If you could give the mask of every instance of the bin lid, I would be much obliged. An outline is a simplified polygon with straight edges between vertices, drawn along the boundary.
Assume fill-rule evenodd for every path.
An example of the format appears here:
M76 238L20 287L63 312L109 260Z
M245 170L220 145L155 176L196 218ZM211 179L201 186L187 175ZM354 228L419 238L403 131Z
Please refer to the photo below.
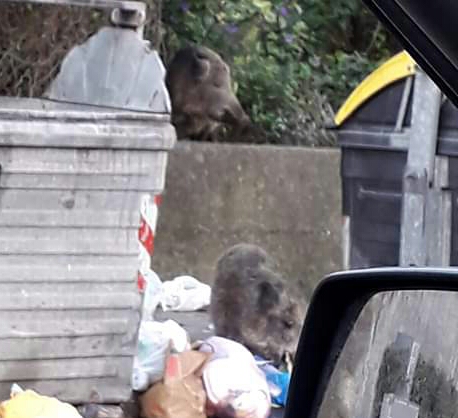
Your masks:
M176 135L168 114L158 114L147 112L114 109L101 106L65 103L45 99L0 97L0 148L13 146L34 147L81 148L169 150L175 145Z
M340 126L361 106L369 99L379 92L395 82L415 74L416 63L406 51L402 51L387 61L375 70L361 82L349 96L340 108L337 113L334 120L336 126Z
M403 51L390 59L365 78L349 96L340 108L336 115L334 128L338 128L338 139L341 147L395 151L407 152L409 145L409 138L404 129L411 128L412 116L412 104L416 73L419 69L416 63L408 53ZM441 105L438 126L437 155L458 156L458 109L451 100L444 98ZM413 83L407 84L409 78ZM407 101L403 103L406 97Z

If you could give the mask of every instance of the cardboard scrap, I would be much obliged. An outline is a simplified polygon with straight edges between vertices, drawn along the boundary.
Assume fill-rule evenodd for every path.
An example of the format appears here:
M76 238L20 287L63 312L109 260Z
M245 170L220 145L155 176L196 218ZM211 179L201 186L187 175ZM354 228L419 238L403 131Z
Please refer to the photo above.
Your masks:
M176 354L170 354L167 359L164 376L163 380L154 385L140 397L141 415L145 418L206 418L205 405L206 407L206 395L202 380L202 371L203 367L211 356L210 354L191 350Z

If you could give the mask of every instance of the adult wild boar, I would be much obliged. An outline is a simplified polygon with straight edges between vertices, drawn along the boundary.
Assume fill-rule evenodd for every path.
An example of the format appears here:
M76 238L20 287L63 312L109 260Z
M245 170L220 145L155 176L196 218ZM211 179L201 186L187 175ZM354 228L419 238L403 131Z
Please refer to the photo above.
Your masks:
M223 124L231 126L235 138L242 133L250 125L250 121L240 104L232 89L230 71L229 67L217 53L207 47L191 45L180 49L173 58L168 67L166 78L166 85L170 95L172 106L172 122L177 132L178 139L186 138L204 141L214 140L216 132Z
M259 246L245 243L240 243L230 248L221 255L217 262L215 279L212 290L210 312L216 335L234 340L244 345L252 352L274 362L278 366L287 361L288 357L294 359L301 329L308 303L300 287L295 285L277 272L276 264L272 257Z

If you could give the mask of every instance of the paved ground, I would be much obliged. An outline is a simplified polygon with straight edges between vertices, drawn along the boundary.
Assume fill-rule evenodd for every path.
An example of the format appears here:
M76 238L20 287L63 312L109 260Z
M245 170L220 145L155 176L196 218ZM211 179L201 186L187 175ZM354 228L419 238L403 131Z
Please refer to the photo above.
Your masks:
M162 321L168 319L173 319L185 329L187 330L192 341L205 339L209 337L213 334L213 330L211 327L208 312L204 311L192 312L163 312L159 307L155 313L155 320ZM275 408L272 411L270 418L282 418L284 410Z
M155 313L155 320L162 321L168 319L173 319L187 331L192 341L201 340L209 337L213 334L213 330L210 327L210 321L208 312L204 311L190 312L163 312L159 307Z

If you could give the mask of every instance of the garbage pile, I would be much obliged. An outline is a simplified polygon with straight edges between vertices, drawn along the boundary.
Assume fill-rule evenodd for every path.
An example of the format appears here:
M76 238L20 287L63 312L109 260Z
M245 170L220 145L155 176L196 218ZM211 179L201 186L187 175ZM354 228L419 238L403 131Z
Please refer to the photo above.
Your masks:
M151 269L146 282L144 301L143 318L139 328L138 349L134 361L131 381L132 389L138 393L139 407L142 418L268 418L272 407L284 406L286 399L290 375L275 368L268 360L256 357L240 343L214 335L202 341L191 341L188 332L176 322L170 319L162 322L155 320L155 313L158 306L164 311L197 311L210 305L211 287L190 276L180 276L169 282L163 282ZM0 404L0 418L80 418L88 416L88 408L76 408L55 398L45 396L30 390L24 390L16 384L11 389L10 399ZM93 415L99 418L105 414Z
M153 320L156 307L161 306L163 310L192 311L203 309L210 304L211 288L190 276L180 276L169 282L162 283L157 275L153 274L147 284L145 292L144 314L139 333L138 353L134 361L132 384L134 390L141 393L139 398L141 414L144 418L200 418L209 417L232 418L268 418L271 408L285 405L290 375L275 368L268 360L253 356L249 350L239 343L226 338L213 336L202 341L191 341L187 332L176 322L172 320L161 322Z
M213 336L190 347L189 340L183 345L182 332L178 331L178 324L171 320L161 323L141 324L145 327L142 333L144 337L147 330L152 331L148 338L158 344L155 352L151 351L151 356L145 355L146 349L138 358L132 381L133 389L142 392L140 399L141 415L146 418L202 418L206 417L239 418L268 418L272 404L284 405L290 375L279 371L262 359L257 360L243 345L225 338ZM170 331L170 340L166 340L167 330Z

